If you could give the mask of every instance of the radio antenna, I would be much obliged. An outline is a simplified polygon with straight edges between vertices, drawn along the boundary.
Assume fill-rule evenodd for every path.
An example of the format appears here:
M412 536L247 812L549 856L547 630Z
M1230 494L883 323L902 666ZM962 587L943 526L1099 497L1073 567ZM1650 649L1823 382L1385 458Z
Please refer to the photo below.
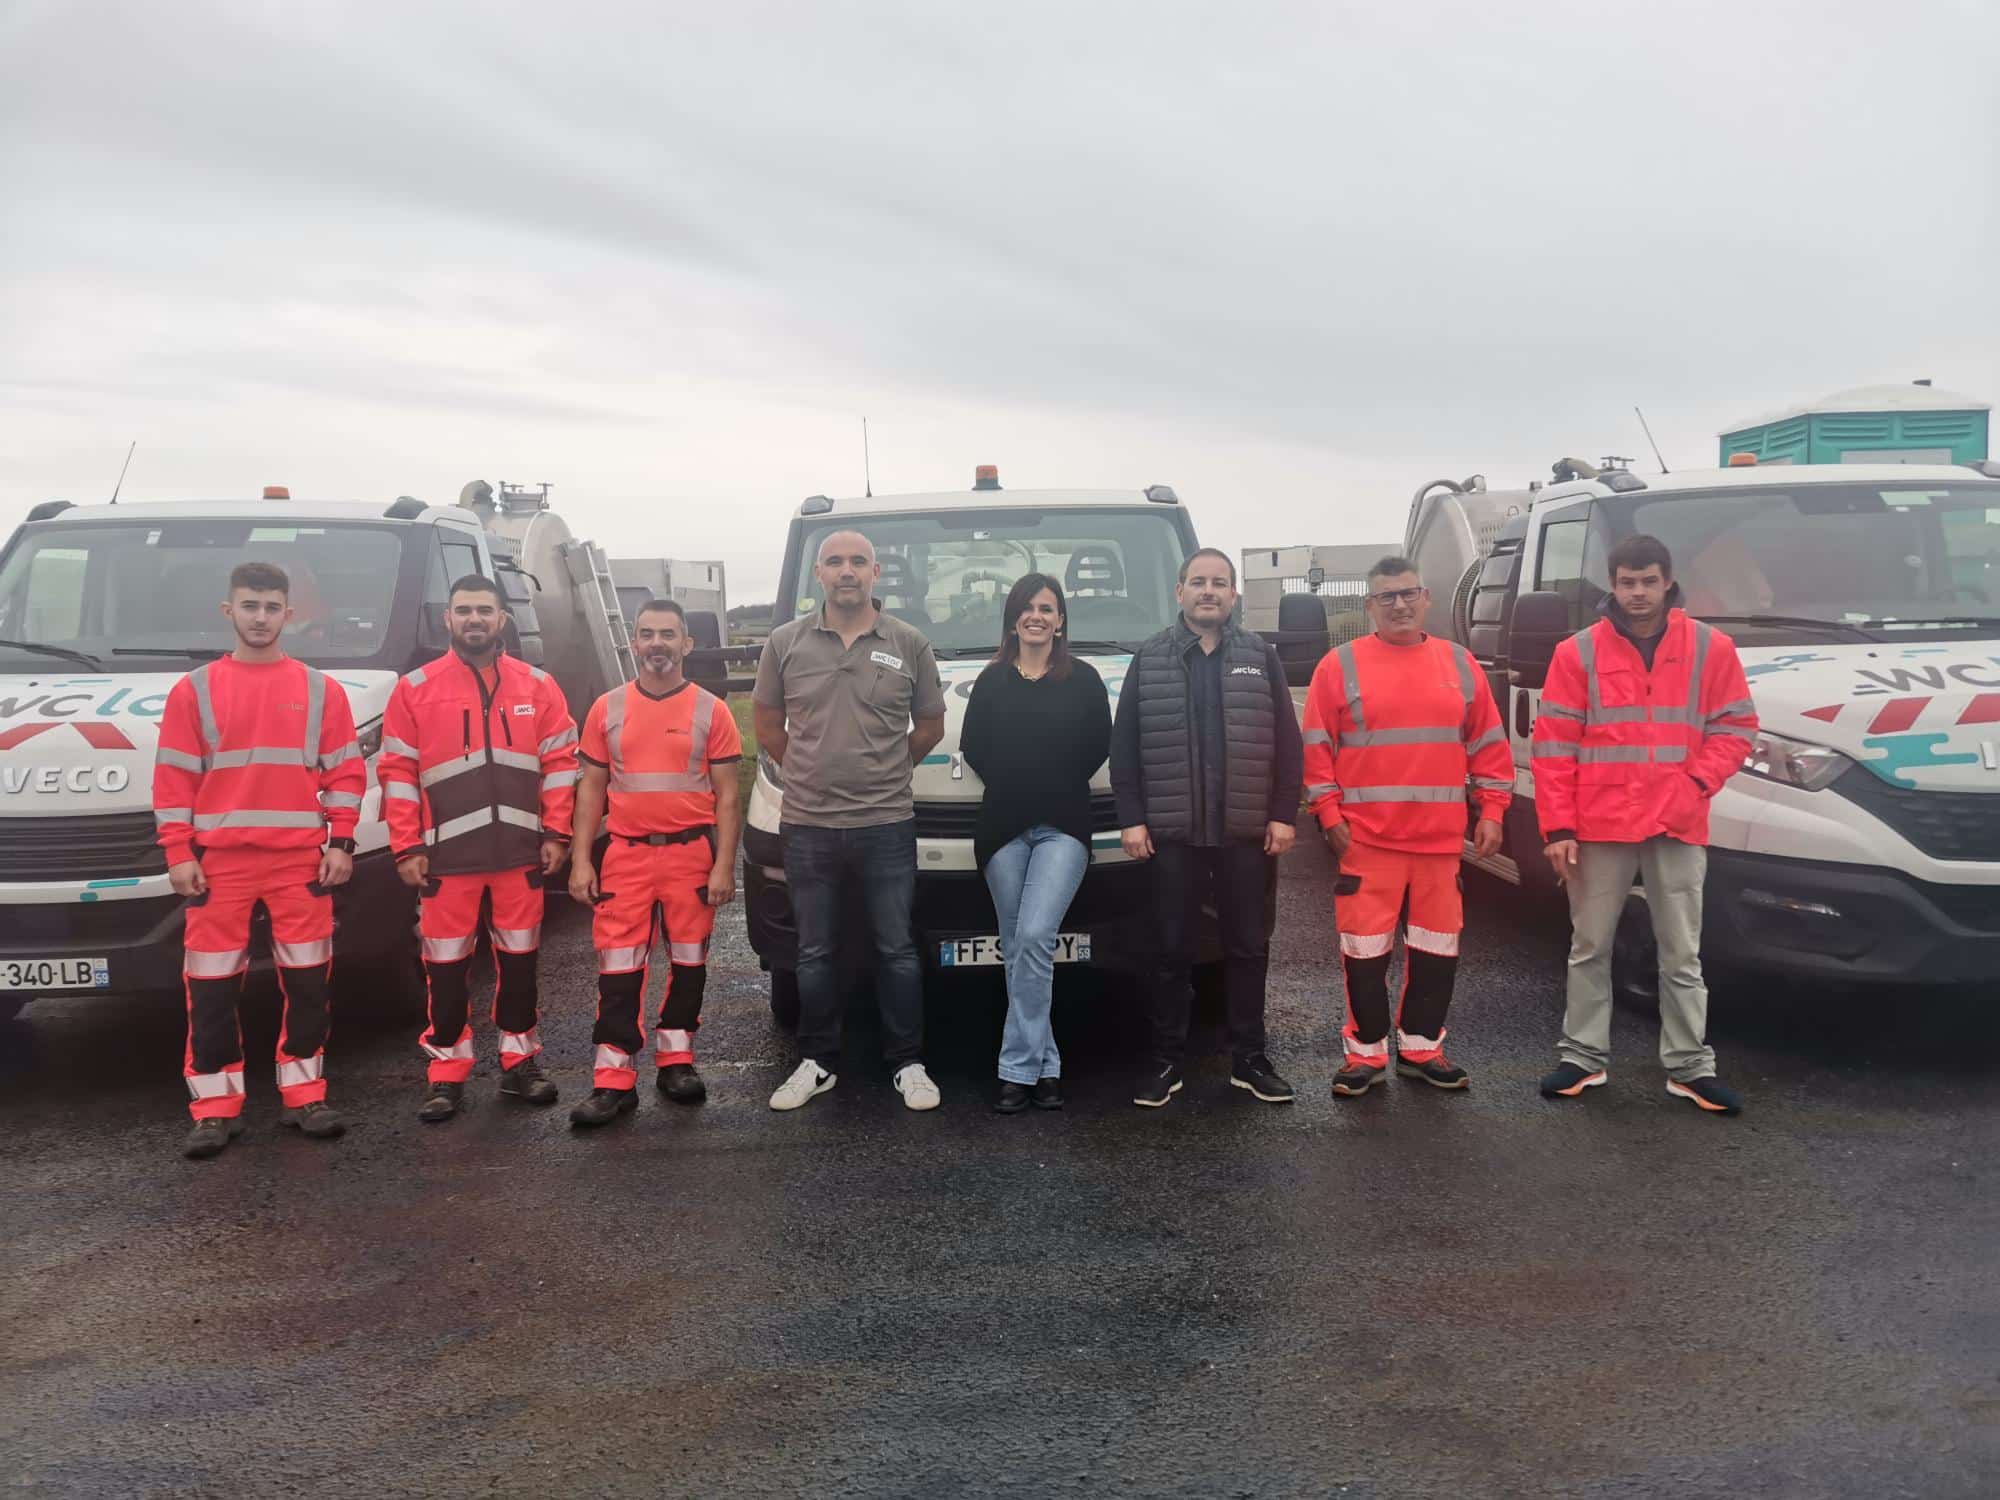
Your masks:
M134 439L128 449L128 453L111 497L109 503L115 505L122 487L123 478L126 477L136 444Z
M1637 417L1659 464L1661 474L1670 473L1641 409L1635 403L1634 410Z
M864 449L864 463L865 493L867 498L872 498L872 468L870 459L867 420L865 415L861 420Z

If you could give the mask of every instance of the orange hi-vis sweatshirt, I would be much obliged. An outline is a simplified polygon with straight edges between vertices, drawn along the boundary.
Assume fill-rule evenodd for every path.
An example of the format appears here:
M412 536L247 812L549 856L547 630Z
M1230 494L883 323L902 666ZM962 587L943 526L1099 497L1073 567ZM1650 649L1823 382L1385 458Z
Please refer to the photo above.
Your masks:
M1411 853L1456 853L1465 837L1468 779L1482 819L1501 820L1512 797L1513 765L1507 737L1487 680L1463 646L1431 635L1410 646L1391 645L1372 634L1338 647L1321 661L1312 678L1303 719L1306 800L1324 828L1346 821L1358 843Z
M367 779L347 694L340 684L314 668L288 657L266 663L246 663L225 655L185 675L169 692L161 719L152 791L158 837L170 866L194 859L194 847L285 850L318 847L329 837L353 837Z

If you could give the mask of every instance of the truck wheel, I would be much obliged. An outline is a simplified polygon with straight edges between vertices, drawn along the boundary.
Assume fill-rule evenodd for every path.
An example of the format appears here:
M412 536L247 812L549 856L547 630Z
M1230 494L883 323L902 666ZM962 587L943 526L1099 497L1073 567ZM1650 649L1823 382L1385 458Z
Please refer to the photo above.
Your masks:
M800 1002L797 975L793 970L771 969L770 974L770 1007L772 1016L777 1025L786 1030L795 1030L799 1022Z

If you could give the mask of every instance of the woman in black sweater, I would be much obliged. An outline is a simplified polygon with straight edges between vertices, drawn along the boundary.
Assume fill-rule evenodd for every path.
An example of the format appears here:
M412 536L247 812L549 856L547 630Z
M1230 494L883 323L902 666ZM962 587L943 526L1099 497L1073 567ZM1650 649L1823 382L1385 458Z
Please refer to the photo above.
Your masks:
M1000 1083L995 1109L1010 1114L1028 1107L1061 1108L1060 1059L1050 1024L1054 956L1061 924L1090 859L1090 778L1107 757L1111 727L1106 688L1091 664L1072 657L1065 642L1066 608L1061 586L1053 577L1033 572L1015 582L1004 605L1001 649L973 686L961 732L961 752L985 785L973 843L998 915L1009 999L998 1068Z

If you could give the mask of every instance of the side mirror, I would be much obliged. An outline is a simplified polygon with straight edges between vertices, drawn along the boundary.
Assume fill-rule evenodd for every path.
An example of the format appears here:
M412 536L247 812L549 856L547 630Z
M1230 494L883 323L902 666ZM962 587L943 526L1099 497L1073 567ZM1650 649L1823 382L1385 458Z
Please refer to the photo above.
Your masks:
M1514 602L1511 620L1508 660L1515 685L1537 690L1544 684L1556 647L1572 633L1570 602L1555 592L1537 591L1521 595Z

